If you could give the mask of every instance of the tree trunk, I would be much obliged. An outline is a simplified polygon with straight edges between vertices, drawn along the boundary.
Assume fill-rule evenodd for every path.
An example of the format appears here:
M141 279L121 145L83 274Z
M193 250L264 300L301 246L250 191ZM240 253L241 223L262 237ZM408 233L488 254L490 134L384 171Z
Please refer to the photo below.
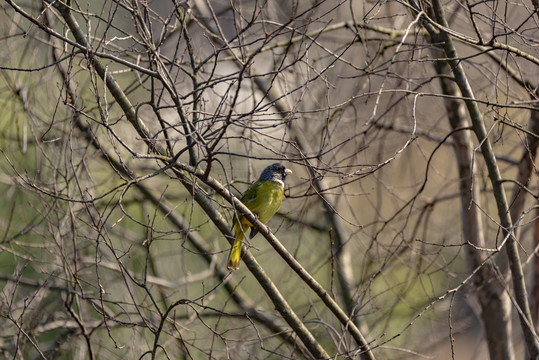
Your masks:
M483 248L485 243L481 213L477 204L480 200L480 188L475 182L475 173L473 163L473 156L474 146L470 130L460 130L453 133L454 145L460 182L459 187L461 202L462 233L464 240L470 244L466 247L467 263L470 271L480 266L486 260L486 254L477 248ZM511 332L511 304L510 299L496 275L493 262L486 262L474 277L473 281L480 307L491 360L501 360L514 359ZM466 113L463 102L454 98L445 98L444 103L451 127L454 130L470 126ZM442 91L445 95L456 96L461 96L460 92L451 77L451 71L446 62L439 61L436 65L436 70L440 76ZM437 58L443 57L443 53L433 49L433 53Z

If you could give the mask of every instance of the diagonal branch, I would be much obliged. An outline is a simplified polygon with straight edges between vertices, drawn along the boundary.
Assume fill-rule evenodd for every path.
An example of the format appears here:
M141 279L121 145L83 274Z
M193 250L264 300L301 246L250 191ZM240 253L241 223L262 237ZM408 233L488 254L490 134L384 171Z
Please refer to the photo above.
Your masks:
M285 261L309 287L313 290L347 330L349 331L359 347L358 352L362 357L374 359L368 344L359 329L350 318L340 307L323 286L318 283L288 251L263 223L237 198L232 195L227 188L211 177L206 175L204 171L200 169L195 169L189 166L177 163L177 167L193 174L235 207L268 241ZM243 259L247 265L256 263L249 251L245 251ZM225 234L229 234L229 229L220 229Z

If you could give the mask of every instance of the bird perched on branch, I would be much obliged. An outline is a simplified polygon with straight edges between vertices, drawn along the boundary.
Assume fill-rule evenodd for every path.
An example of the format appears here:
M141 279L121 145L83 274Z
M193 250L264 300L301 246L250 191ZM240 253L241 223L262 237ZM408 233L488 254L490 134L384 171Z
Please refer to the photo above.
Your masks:
M266 224L279 209L284 195L284 183L286 176L293 172L282 165L283 164L275 163L264 169L257 181L251 185L247 191L242 196L241 201L252 212L257 216L259 221ZM245 232L251 227L249 238L252 239L258 232L244 216L238 213L234 218L233 226L234 236L235 239L229 254L227 268L231 270L237 270L240 265L240 258Z

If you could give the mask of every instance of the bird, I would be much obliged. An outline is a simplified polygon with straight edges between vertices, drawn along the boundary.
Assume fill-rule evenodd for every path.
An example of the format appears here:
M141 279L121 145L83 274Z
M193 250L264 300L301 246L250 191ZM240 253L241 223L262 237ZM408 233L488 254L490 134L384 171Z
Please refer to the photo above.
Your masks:
M259 176L258 180L251 185L245 192L241 198L241 202L252 212L256 215L259 221L266 224L279 209L284 195L284 182L286 177L293 172L280 163L275 163L266 167ZM240 256L245 234L248 229L251 228L249 239L252 239L258 232L244 216L238 213L234 218L233 224L234 240L228 257L227 268L230 270L237 270L240 265Z

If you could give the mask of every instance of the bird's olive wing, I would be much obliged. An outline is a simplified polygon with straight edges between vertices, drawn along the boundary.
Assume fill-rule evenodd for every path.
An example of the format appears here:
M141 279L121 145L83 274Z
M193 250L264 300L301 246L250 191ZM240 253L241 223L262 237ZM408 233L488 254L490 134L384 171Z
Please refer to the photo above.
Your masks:
M241 199L242 203L244 203L252 212L256 213L262 202L262 196L258 193L261 189L261 182L258 181L251 185L251 186L244 194Z

